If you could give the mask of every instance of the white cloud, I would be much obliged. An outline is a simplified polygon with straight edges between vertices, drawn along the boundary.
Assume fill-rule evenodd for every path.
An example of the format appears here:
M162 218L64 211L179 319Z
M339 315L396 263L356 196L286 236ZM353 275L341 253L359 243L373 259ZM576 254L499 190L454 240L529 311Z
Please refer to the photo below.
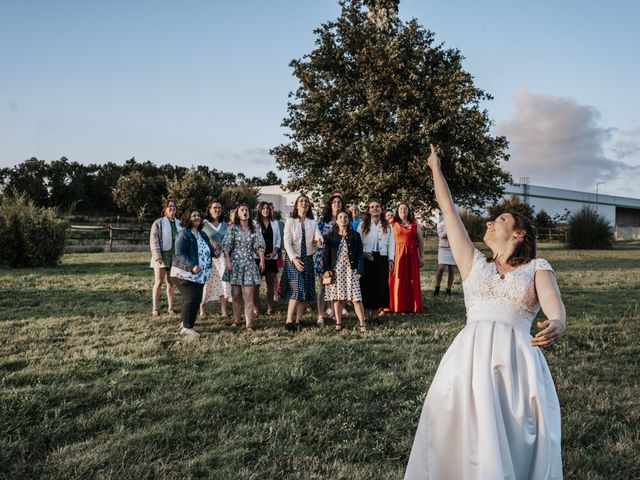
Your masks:
M248 176L260 176L266 174L269 170L278 171L274 159L270 154L267 148L256 147L239 150L231 150L223 149L217 150L210 154L211 162L211 166L220 170L239 173L243 173Z
M529 177L532 184L588 191L594 190L596 182L607 182L606 193L628 196L640 196L640 159L636 158L640 150L635 138L640 137L638 130L625 131L600 125L600 113L596 108L578 104L575 100L522 91L515 95L516 114L499 126L499 134L506 136L510 143L511 160L504 165L516 181L521 177Z

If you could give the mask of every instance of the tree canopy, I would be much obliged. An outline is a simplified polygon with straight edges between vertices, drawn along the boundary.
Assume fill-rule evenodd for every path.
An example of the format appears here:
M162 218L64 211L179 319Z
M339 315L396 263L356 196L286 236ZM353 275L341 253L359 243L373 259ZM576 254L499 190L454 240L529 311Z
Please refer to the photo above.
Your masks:
M288 115L283 122L289 141L272 149L277 165L290 173L288 188L321 195L337 191L362 202L373 195L386 203L408 201L418 210L428 210L436 204L426 162L430 142L440 146L443 168L455 201L462 206L477 207L498 199L511 176L500 168L500 162L508 159L506 138L490 135L491 120L480 104L492 97L474 85L473 77L462 68L463 57L459 51L436 43L434 33L420 26L415 19L403 23L397 16L399 0L340 0L341 12L339 17L322 25L313 32L317 37L314 50L300 59L290 62L300 87L289 95Z
M68 214L103 215L130 213L140 220L157 216L162 201L171 195L181 206L192 206L204 209L211 198L218 198L227 210L235 207L235 202L244 202L252 206L257 205L257 186L282 183L275 172L269 171L264 177L254 176L250 178L241 173L235 174L200 165L192 168L167 164L158 166L149 161L139 162L133 157L120 165L110 162L101 165L93 164L83 164L69 160L65 157L49 162L33 157L13 167L0 169L0 198L12 192L23 193L38 207L54 207Z

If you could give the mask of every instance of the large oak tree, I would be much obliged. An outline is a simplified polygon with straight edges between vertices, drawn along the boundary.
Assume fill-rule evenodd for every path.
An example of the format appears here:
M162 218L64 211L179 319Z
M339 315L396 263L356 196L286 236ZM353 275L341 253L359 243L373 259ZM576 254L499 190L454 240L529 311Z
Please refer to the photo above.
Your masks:
M283 121L289 141L271 150L279 167L290 172L288 188L321 195L339 190L356 201L378 196L387 205L403 200L411 203L419 210L426 211L435 205L431 179L425 166L430 141L440 146L444 172L449 182L455 201L460 205L472 207L495 201L501 195L504 184L510 180L509 174L501 169L500 162L508 159L506 138L490 134L491 120L480 104L492 97L474 85L472 76L463 69L461 52L436 43L433 33L419 25L415 19L404 23L397 17L399 0L340 0L341 14L336 20L323 24L313 32L317 35L315 49L301 59L293 60L290 65L299 81L299 88L290 94L287 117Z

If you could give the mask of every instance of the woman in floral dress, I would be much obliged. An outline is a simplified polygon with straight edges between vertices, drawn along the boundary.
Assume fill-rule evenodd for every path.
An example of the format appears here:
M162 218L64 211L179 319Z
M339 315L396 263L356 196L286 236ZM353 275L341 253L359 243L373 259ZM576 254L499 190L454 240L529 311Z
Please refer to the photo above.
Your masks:
M323 237L326 237L335 225L337 214L343 210L343 200L341 194L335 193L328 200L323 209L322 215L318 222L318 228ZM320 327L324 325L324 317L323 313L330 317L334 317L334 312L331 305L325 305L324 286L321 280L318 287L317 306L318 310L317 317L317 323ZM324 271L323 266L323 246L317 248L315 260L315 273L317 277L321 277Z
M214 270L211 275L204 288L202 302L200 308L200 315L203 316L205 311L205 304L214 301L219 301L221 306L221 313L223 317L227 317L227 310L228 300L231 299L231 285L227 282L221 281L225 271L226 264L224 255L222 254L221 245L227 230L227 225L223 220L224 217L221 204L216 200L212 200L207 207L207 217L203 222L203 231L208 237L213 248L214 256L213 262Z
M260 272L265 268L265 244L262 234L258 231L250 217L249 208L246 204L242 203L237 206L234 222L229 228L222 243L222 248L225 256L226 270L222 280L231 283L232 291L234 319L233 326L238 328L242 323L242 302L244 301L245 320L246 324L245 329L249 333L253 332L253 315L254 307L253 302L255 286L261 284L261 277ZM259 256L259 266L254 260L254 252Z
M342 327L342 310L347 300L352 302L360 324L360 330L365 332L365 314L362 302L362 295L359 281L364 271L363 246L360 235L352 230L352 226L347 213L343 211L337 214L336 224L330 232L325 237L325 243L323 263L323 279L330 279L331 283L327 284L325 290L325 300L333 303L336 322L336 331L340 331Z
M182 300L181 319L181 328L180 333L196 338L200 334L193 329L201 301L204 285L211 274L212 264L211 245L207 236L202 231L201 215L197 209L188 208L181 217L181 224L183 228L177 235L175 245L175 252L171 262L170 276L180 292Z

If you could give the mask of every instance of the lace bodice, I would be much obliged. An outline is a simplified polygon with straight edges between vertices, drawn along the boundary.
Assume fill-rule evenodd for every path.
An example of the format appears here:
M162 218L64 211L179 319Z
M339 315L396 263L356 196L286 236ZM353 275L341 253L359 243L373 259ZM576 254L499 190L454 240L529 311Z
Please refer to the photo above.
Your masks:
M534 319L540 308L535 288L535 271L540 270L554 271L545 259L534 259L530 262L520 266L515 270L506 274L503 279L499 274L495 263L486 261L486 257L479 250L475 250L473 264L470 274L463 283L464 297L468 321L477 316L514 317L514 320L521 320L529 323Z

